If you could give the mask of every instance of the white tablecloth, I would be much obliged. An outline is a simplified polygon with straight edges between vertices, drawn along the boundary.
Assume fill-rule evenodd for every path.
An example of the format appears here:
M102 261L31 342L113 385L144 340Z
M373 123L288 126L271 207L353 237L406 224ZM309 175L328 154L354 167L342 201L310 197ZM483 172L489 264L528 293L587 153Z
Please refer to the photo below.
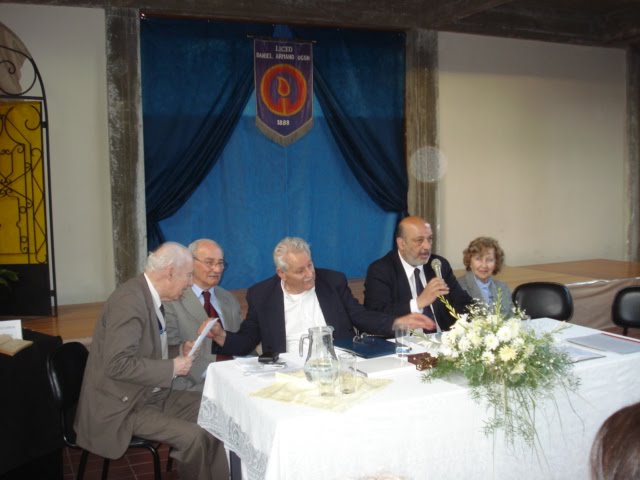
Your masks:
M258 363L255 359L216 363L209 365L198 423L223 441L242 459L248 479L303 480L362 479L385 473L408 479L588 479L588 455L596 430L609 415L623 406L640 401L640 377L637 370L640 354L620 355L609 352L606 357L574 364L582 383L579 392L568 397L561 391L556 394L556 401L540 406L537 415L537 428L544 456L540 459L530 450L508 451L499 435L487 438L482 431L483 421L487 416L485 405L472 401L463 378L422 384L419 371L409 369L392 374L393 383L372 397L342 413L338 413L248 396L253 392L274 382L274 375L244 374L248 362ZM559 339L588 335L597 331L584 327L572 325L558 335ZM558 322L548 319L532 320L535 328L553 328ZM284 355L289 364L303 362L295 355Z

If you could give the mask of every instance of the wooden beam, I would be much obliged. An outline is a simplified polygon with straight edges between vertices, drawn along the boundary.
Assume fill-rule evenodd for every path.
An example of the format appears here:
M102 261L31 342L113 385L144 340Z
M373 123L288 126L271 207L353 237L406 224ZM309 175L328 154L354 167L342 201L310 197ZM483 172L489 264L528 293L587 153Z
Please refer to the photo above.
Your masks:
M601 27L601 35L605 44L614 45L620 45L636 43L640 41L640 11L636 5L618 9L610 13L602 20Z
M500 6L511 3L514 0L432 0L425 3L419 22L423 27L435 29L447 25Z
M603 45L602 26L598 23L601 19L586 13L554 9L549 7L540 7L532 8L515 5L504 5L461 20L452 25L446 25L441 28L448 31L505 37L542 40L554 42L594 45Z
M138 274L142 269L146 255L146 223L144 181L144 157L142 143L142 114L139 59L139 24L137 9L109 8L106 11L108 116L109 134L109 151L111 174L111 196L115 273L117 285Z
M628 47L627 52L627 79L626 88L627 108L626 113L627 123L627 152L626 171L627 185L626 198L628 199L627 212L628 223L627 228L627 259L631 261L640 261L640 255L640 136L640 47Z

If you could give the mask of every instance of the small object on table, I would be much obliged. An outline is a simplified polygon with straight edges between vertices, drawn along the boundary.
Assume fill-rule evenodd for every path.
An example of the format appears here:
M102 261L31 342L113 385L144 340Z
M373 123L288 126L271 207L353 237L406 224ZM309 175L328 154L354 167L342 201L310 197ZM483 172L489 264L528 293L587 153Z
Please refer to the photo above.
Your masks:
M423 353L411 354L408 355L408 362L416 365L416 369L420 371L433 368L437 365L438 359L430 354L426 352Z

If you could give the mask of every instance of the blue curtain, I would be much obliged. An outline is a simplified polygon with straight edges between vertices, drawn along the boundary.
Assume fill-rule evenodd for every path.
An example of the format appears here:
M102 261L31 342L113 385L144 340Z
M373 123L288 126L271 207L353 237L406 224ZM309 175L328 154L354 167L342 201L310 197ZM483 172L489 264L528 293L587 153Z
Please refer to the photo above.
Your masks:
M173 215L188 199L214 166L236 125L253 88L252 44L247 38L248 33L267 35L272 29L268 26L247 26L236 24L216 24L214 29L208 21L181 21L146 18L141 21L141 62L144 126L145 185L148 245L151 250L165 240L158 222Z
M327 121L345 159L359 183L380 208L406 216L408 182L404 157L404 107L405 35L401 33L390 33L340 30L338 35L334 30L298 29L293 30L297 37L314 38L314 70L315 91Z
M255 127L255 98L251 87L242 101L231 102L233 79L225 86L209 84L232 78L231 69L251 63L252 36L266 35L272 27L200 22L168 20L153 20L154 28L142 28L143 42L143 94L145 146L145 169L147 173L147 195L148 223L160 221L160 232L167 239L188 243L199 237L215 238L223 247L229 266L222 283L227 288L244 288L274 273L271 251L284 235L298 235L311 242L315 264L344 271L349 277L363 277L369 263L390 249L397 217L406 209L406 177L404 165L403 128L404 36L391 33L296 30L296 37L315 40L314 50L317 97L314 101L314 127L306 136L286 148L266 139ZM197 78L188 81L188 91L173 92L177 97L168 106L165 99L170 90L183 88L177 72L185 76L191 71ZM172 74L160 73L164 80L157 80L158 59L165 58L177 42L183 46L164 63ZM195 178L195 164L201 160L210 173ZM155 178L156 206L149 204L150 178ZM365 52L371 36L383 36L372 43L373 52ZM177 177L185 179L183 187L173 187ZM365 35L355 47L351 36ZM148 240L152 249L162 236ZM189 136L187 123L199 133ZM319 76L326 81L324 88L317 85ZM151 40L143 38L150 33L159 33ZM355 50L341 52L349 43ZM244 107L235 118L237 104ZM232 29L230 42L224 42ZM221 123L234 128L217 127ZM210 74L202 73L210 66ZM194 151L198 158L189 158ZM234 50L228 57L224 52Z

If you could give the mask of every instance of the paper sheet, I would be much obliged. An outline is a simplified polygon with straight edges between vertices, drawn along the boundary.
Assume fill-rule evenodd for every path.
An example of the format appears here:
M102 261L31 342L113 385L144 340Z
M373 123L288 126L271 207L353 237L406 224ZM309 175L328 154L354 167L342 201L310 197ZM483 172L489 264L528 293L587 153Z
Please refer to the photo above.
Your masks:
M213 326L219 318L210 319L207 323L203 331L201 332L192 348L187 356L193 356L198 349Z

